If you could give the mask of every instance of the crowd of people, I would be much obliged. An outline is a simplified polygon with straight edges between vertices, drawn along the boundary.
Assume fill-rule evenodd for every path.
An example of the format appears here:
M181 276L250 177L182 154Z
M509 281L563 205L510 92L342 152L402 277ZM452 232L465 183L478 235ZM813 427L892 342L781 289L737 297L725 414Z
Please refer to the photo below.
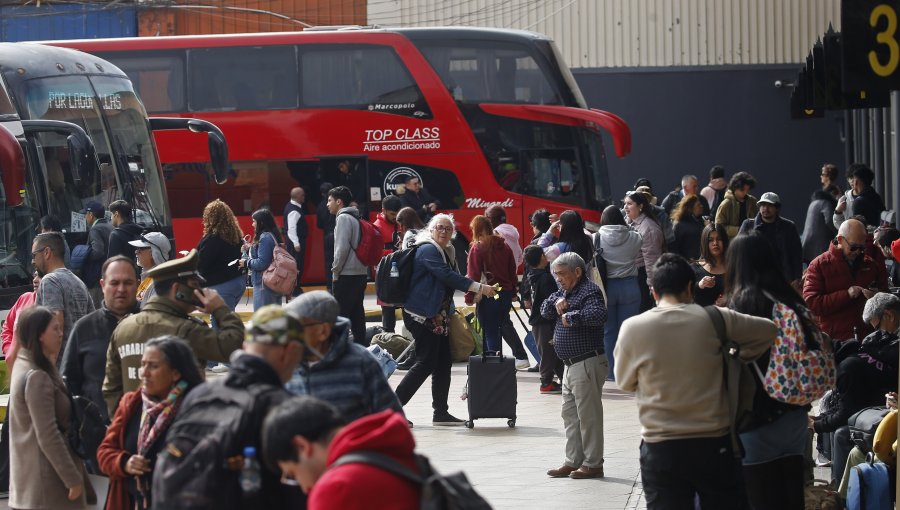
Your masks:
M532 211L528 238L507 222L505 208L493 204L470 221L471 241L466 254L457 253L456 223L412 176L405 183L407 194L386 197L374 223L385 253L415 247L410 288L400 310L404 328L415 344L415 361L393 390L377 360L367 351L364 297L370 270L361 253L364 214L347 185L324 187L316 225L324 229L328 290L277 292L266 286L263 275L274 262L276 247L285 246L302 274L308 233L304 189L294 188L280 223L266 207L252 213L253 235L244 235L230 207L218 199L204 207L202 242L184 257L173 259L171 242L160 232L146 232L133 222L131 207L120 200L111 204L88 203L84 211L89 227L86 244L70 251L57 223L47 217L32 246L36 290L19 298L2 328L2 349L12 373L11 396L1 444L6 446L11 508L81 508L95 498L87 473L108 475L107 509L151 508L184 497L218 508L353 508L381 499L414 507L421 494L395 473L364 462L341 461L356 452L375 452L410 470L418 467L405 406L430 376L434 426L463 425L450 409L451 356L448 338L456 291L476 309L486 351L500 351L507 342L519 369L540 372L540 394L560 394L565 443L563 464L546 472L551 478L604 478L603 387L609 381L635 394L642 435L640 459L644 493L650 508L691 508L696 499L703 508L802 509L815 432L837 488L854 459L847 433L849 416L896 391L900 299L887 293L900 251L900 236L872 185L874 174L864 164L849 167L846 194L837 185L837 168L825 164L801 236L794 222L781 216L781 197L774 191L751 195L757 181L745 171L726 178L723 166L712 167L706 188L691 174L659 204L647 178L601 212L599 230L591 234L578 211ZM788 335L833 362L830 404L814 415L810 403L788 403L775 398L762 377L774 362L773 341ZM727 340L739 347L739 357L758 373L751 412L740 421L731 413L721 354ZM93 451L76 453L74 395L96 407L108 427ZM537 363L534 368L510 318L515 302L529 312ZM248 330L235 310L248 282L253 288L253 316ZM397 303L380 303L384 331L397 330ZM205 383L205 368L228 374ZM783 326L785 313L793 319L793 330ZM211 327L194 313L208 315Z

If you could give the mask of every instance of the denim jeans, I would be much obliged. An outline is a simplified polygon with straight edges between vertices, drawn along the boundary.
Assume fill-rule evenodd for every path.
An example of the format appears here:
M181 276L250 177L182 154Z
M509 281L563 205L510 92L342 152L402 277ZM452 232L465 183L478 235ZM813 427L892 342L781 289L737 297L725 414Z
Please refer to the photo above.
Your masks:
M615 362L613 354L620 328L625 319L638 314L640 310L641 298L637 277L628 277L626 278L614 278L608 279L606 288L608 301L607 306L607 320L604 327L604 349L609 362L610 376L614 375L614 366Z
M272 304L281 304L282 300L282 296L268 289L262 282L253 286L254 291L253 294L253 302L254 312L265 305Z
M497 294L497 299L486 297L481 300L478 306L478 316L484 332L485 351L501 351L501 320L503 316L509 316L512 298L512 292L503 290Z
M231 280L215 285L208 287L217 291L223 299L226 305L233 311L235 310L246 290L246 277L242 275ZM218 325L214 317L211 314L210 319L211 325L214 329L218 329Z

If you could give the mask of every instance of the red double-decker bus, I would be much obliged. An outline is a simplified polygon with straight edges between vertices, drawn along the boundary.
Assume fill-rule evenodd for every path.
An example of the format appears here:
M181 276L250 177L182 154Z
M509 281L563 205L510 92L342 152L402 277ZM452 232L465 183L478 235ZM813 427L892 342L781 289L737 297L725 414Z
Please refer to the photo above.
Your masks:
M289 33L90 40L55 43L94 53L114 63L129 75L149 114L178 117L202 116L221 128L229 142L231 178L223 187L210 180L204 147L191 140L157 132L176 238L181 248L195 245L201 237L200 216L205 203L217 197L231 205L246 230L252 210L267 205L279 217L293 186L305 187L310 214L304 283L324 280L320 231L314 227L321 183L348 183L358 203L374 217L384 196L402 192L405 178L414 174L440 203L440 210L451 212L462 226L492 203L506 207L508 221L520 229L524 243L530 238L529 214L540 207L555 212L570 208L578 210L590 221L598 221L599 211L610 202L609 181L601 129L610 133L618 157L630 152L630 131L616 115L589 108L553 42L545 36L525 31L466 28L363 29L347 27Z

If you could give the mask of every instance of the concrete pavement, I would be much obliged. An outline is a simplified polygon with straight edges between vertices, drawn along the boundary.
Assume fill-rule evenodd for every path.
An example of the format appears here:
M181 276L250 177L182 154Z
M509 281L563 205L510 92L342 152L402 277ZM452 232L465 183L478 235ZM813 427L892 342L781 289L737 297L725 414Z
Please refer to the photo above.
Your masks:
M497 509L588 508L602 510L642 509L647 507L642 498L638 457L640 428L633 396L618 389L614 382L606 382L603 393L605 442L605 478L588 480L554 479L545 475L548 469L558 467L563 464L565 437L560 414L561 395L540 395L538 373L517 372L518 392L517 422L514 430L508 427L505 419L475 420L475 428L432 426L430 380L425 383L405 408L409 419L415 424L413 430L419 452L429 456L436 469L443 474L463 470L474 487ZM466 381L466 363L453 365L450 396L450 413L460 418L467 418L466 402L458 398ZM389 380L394 387L398 384L405 372L397 371Z

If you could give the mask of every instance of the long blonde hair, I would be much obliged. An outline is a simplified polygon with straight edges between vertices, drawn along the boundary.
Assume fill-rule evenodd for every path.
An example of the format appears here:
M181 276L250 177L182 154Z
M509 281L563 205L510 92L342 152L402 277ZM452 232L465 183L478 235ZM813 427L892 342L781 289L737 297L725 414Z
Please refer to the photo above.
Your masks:
M235 245L240 245L242 241L243 233L231 208L223 201L216 199L209 203L204 209L202 217L203 231L203 236L214 235L221 238L230 244Z

